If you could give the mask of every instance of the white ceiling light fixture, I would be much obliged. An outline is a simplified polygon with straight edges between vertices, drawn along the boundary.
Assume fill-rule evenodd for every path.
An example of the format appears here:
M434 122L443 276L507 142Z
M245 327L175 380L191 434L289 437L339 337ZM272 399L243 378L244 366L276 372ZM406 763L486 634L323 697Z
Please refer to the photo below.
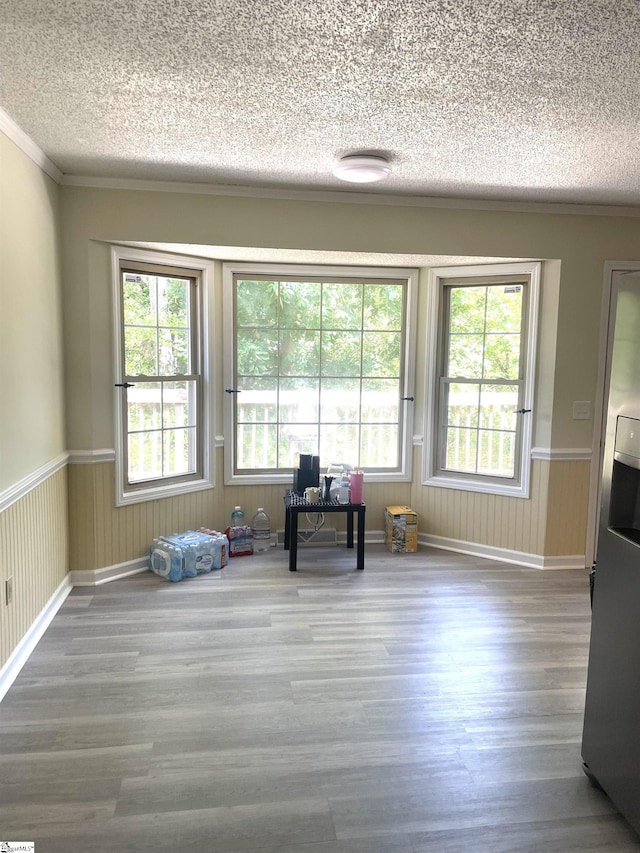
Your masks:
M391 164L384 158L376 155L358 154L344 156L339 160L333 170L333 174L341 180L354 183L369 183L379 181L387 177L391 172Z

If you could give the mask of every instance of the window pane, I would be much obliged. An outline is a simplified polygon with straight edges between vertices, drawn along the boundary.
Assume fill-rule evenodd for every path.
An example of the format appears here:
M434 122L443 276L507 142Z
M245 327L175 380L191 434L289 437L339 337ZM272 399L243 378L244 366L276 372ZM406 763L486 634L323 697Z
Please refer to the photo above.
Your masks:
M521 443L528 434L521 434L522 419L515 414L531 396L530 378L526 376L527 360L525 348L528 344L523 325L534 319L527 316L530 292L537 292L537 282L524 265L516 269L504 267L479 272L473 276L439 280L441 305L430 328L431 334L435 332L437 318L442 317L437 333L440 354L440 392L437 415L439 426L435 461L427 448L427 468L437 476L439 472L479 475L477 489L484 478L487 490L524 495L527 489L527 477L523 462L530 450L522 451ZM483 277L484 273L502 277L502 283ZM509 484L498 483L499 478L512 480ZM457 478L450 476L450 484L454 484ZM512 280L519 276L522 269L520 282Z
M355 330L361 328L362 320L362 299L363 285L357 284L324 283L323 287L322 306L322 324L324 329L346 329Z
M136 383L133 387L126 389L127 409L127 431L142 431L159 429L161 425L161 383Z
M487 294L487 286L467 286L463 287L449 287L450 297L450 330L452 334L465 333L483 333L485 326L485 313Z
M238 423L237 428L237 443L238 467L242 469L250 468L269 469L275 468L277 463L276 452L276 444L277 426L273 424L248 424Z
M126 441L126 476L123 483L118 484L119 496L128 491L130 485L187 475L191 481L204 472L199 468L204 455L198 450L201 380L183 378L201 374L199 329L195 323L201 294L198 272L166 274L167 267L158 266L155 273L136 272L136 261L131 260L129 271L120 266L122 289L122 312L120 316L123 346L123 378L133 383L123 400Z
M185 381L183 382L164 382L162 398L163 408L163 424L164 428L196 426L196 381Z
M453 377L482 378L483 348L484 339L483 335L461 334L452 335L449 342L448 365L446 376Z
M328 422L335 423L353 423L359 421L360 409L360 379L345 378L343 379L323 379L321 387L321 420L323 424Z
M188 329L172 329L160 328L158 332L159 344L159 375L167 376L185 374L190 373L189 333Z
M236 395L237 415L238 422L251 423L258 423L275 422L277 418L277 377L272 377L238 376L238 382L240 393Z
M379 285L367 284L364 288L364 320L363 327L367 330L395 330L400 331L402 327L403 299L403 288L399 285Z
M444 429L445 435L446 461L445 465L446 469L475 473L477 464L477 430L469 429L448 427Z
M397 332L365 332L363 336L363 358L362 375L369 377L396 377L400 376L401 352L401 334Z
M318 422L319 387L318 379L294 378L290 379L284 378L280 380L279 403L279 417L281 422L300 423Z
M492 431L480 430L479 435L479 448L478 473L496 476L513 477L515 469L515 433L511 432Z
M482 384L480 395L480 426L487 429L516 430L516 410L518 406L519 390L518 385L486 385Z
M157 324L156 277L136 274L124 273L122 295L123 301L124 323L128 325L140 325L153 326Z
M450 426L473 428L478 427L478 416L480 396L480 386L476 384L454 383L445 384L445 423Z
M281 317L280 324L282 328L297 328L320 329L321 303L321 283L281 282L280 289Z
M378 424L376 425L362 425L361 430L361 440L360 465L369 468L393 468L397 466L398 448L398 428L396 424Z
M129 434L128 439L128 480L133 483L151 479L160 478L162 474L162 431L155 431L141 432Z
M493 334L487 336L485 340L484 367L483 377L490 378L518 379L520 371L520 334Z
M195 446L195 429L191 428L164 430L163 435L164 442L163 473L165 477L175 476L195 471L195 454L192 450Z
M491 333L501 332L506 333L519 333L521 329L522 311L523 285L510 285L492 286L488 288L486 322L486 332Z
M170 327L187 327L189 323L189 305L190 283L187 279L158 277L157 281L158 293L158 325Z
M333 462L347 463L355 466L359 464L358 446L359 442L359 428L355 425L329 425L322 426L320 441L320 467L325 469Z
M366 279L350 282L338 279L320 281L320 268L317 281L260 282L235 278L236 316L236 363L237 387L243 391L256 385L253 378L262 380L271 377L277 381L275 422L278 431L264 434L275 444L254 467L268 469L275 454L275 468L292 468L298 454L325 454L327 464L346 454L344 461L358 465L359 457L363 363L363 336L366 335L366 367L369 423L386 428L390 423L397 437L402 362L405 285L382 285ZM257 412L249 406L254 400L240 395L235 399L237 462L238 471L252 470L251 458L261 456L257 442L265 438L254 431L250 435L245 428L250 424L259 424ZM398 448L393 444L389 452L395 455L394 464L384 467L399 468ZM265 283L275 299L265 307Z
M397 423L399 418L400 379L363 379L362 384L362 398L361 419L363 423L368 422L372 423L389 422Z
M320 358L320 331L289 331L283 330L280 336L280 374L284 376L317 376L319 372Z
M298 454L305 454L318 455L318 424L310 424L298 423L295 424L280 425L278 450L279 451L279 468L293 468L297 463Z
M132 377L143 375L154 376L158 375L157 346L157 329L151 328L125 327L124 332L125 364L125 375Z
M273 327L277 326L278 288L278 281L264 281L238 280L236 284L237 303L236 308L236 321L238 326L243 327L251 326L258 327Z
M322 332L322 376L344 376L359 377L361 368L361 334L352 332Z
M260 376L269 375L276 376L278 367L278 337L277 330L238 330L237 337L237 373L247 376Z

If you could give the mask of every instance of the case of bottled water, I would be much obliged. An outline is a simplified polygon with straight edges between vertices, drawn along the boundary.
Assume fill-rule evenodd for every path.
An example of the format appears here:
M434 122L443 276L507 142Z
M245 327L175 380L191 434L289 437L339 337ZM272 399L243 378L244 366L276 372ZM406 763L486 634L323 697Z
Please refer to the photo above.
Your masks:
M185 578L194 577L225 565L228 551L226 536L222 535L192 530L154 539L151 545L149 555L149 566L150 570L172 582L177 582Z

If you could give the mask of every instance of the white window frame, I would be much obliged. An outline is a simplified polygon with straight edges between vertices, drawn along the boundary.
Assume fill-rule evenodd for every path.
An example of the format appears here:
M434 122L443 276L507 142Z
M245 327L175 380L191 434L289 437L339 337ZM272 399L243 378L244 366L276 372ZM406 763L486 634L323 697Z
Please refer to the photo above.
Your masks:
M204 259L163 253L129 247L113 245L111 251L113 310L114 372L114 430L116 474L115 497L116 506L124 506L160 498L176 496L209 489L215 486L214 471L214 452L212 438L214 419L214 392L211 353L215 352L213 313L214 263ZM199 337L198 344L201 354L202 382L202 405L197 434L202 461L202 471L200 476L177 481L175 475L143 485L129 485L127 481L126 438L124 424L126 399L123 389L115 386L124 380L123 321L120 269L123 264L136 262L184 269L198 276L201 283Z
M541 272L541 262L524 262L474 266L433 268L429 270L427 302L425 391L423 473L422 485L524 498L529 498L533 420L539 296ZM442 345L442 323L445 280L453 278L482 279L486 276L512 276L529 277L529 299L527 313L524 389L522 399L523 408L532 411L518 415L518 426L521 436L519 465L513 479L494 477L471 473L441 472L438 467L441 432L439 428L440 361L439 349Z
M407 294L404 343L404 369L401 396L411 400L404 400L403 427L401 434L400 470L391 472L366 472L367 482L409 482L412 478L412 456L413 404L415 376L415 350L417 319L417 298L419 270L415 268L355 267L316 265L265 264L255 263L230 262L223 264L223 309L224 327L229 333L225 335L224 352L224 388L232 388L235 374L235 320L233 282L236 275L251 277L256 275L281 276L321 276L329 278L365 278L373 283L377 279L402 279L407 281ZM286 472L239 474L235 472L235 436L234 407L231 394L225 394L224 407L225 442L225 485L292 484L292 473Z

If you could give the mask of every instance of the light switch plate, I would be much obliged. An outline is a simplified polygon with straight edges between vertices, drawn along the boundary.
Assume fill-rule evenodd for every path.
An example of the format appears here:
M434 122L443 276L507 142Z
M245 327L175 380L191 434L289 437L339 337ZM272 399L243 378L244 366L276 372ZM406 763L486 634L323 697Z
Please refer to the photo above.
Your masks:
M573 401L573 420L588 420L591 416L591 401Z

